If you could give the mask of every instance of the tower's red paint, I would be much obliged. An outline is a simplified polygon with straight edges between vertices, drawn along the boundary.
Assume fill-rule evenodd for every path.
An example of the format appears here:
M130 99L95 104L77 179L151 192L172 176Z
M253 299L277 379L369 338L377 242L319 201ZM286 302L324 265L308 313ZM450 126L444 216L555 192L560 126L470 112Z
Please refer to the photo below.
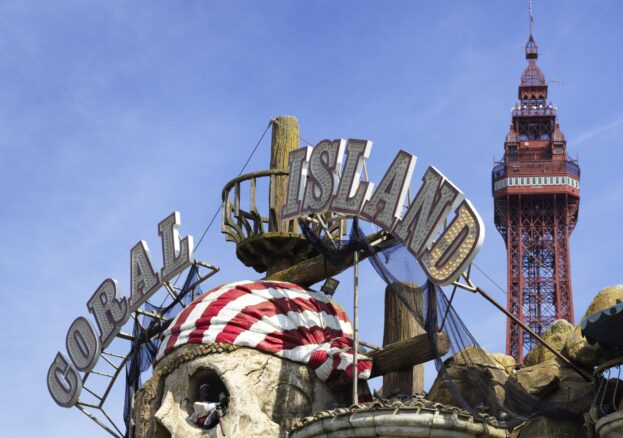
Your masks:
M519 101L512 110L512 123L505 140L503 159L495 164L492 173L495 225L505 240L507 251L508 275L508 309L537 333L541 333L555 319L564 319L574 323L568 240L578 218L580 170L577 161L567 158L565 138L558 125L555 108L547 99L548 87L542 72L536 64L538 48L531 33L525 49L528 65L522 74L518 95ZM520 361L536 342L521 327L509 320L507 324L507 353Z

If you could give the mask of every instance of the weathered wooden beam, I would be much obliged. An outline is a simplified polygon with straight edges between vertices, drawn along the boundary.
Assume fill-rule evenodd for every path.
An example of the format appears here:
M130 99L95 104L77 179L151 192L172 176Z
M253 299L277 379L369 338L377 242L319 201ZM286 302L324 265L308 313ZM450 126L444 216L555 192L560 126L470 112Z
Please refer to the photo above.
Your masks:
M353 266L353 255L351 254L340 264L334 265L325 260L324 256L322 255L309 259L275 273L266 276L264 280L281 281L286 281L308 287L325 279L336 275ZM380 250L391 246L394 242L393 236L381 231L368 236L367 239L371 245ZM359 255L359 261L364 260L368 256L362 252Z
M272 129L270 169L288 171L289 165L289 153L299 148L299 125L297 119L292 116L277 116L272 121ZM269 231L275 231L288 232L287 225L287 221L281 221L281 212L286 200L288 184L288 175L281 176L271 176L269 192L269 208L274 213L269 215Z
M292 116L278 116L273 119L272 128L271 153L270 166L271 170L282 170L287 171L289 166L289 153L299 148L299 127L297 119ZM274 175L270 177L269 198L269 232L288 232L288 221L281 221L281 211L284 205L287 194L288 175L278 176ZM272 263L267 267L267 273L269 274L277 272L291 265L289 257L280 256L274 255L271 260Z
M385 346L381 351L368 353L373 362L371 377L382 375L391 372L408 370L414 366L420 364L427 362L435 358L429 339L428 333L424 333L409 339ZM444 332L435 333L435 341L438 355L442 355L448 352L450 345L448 335Z

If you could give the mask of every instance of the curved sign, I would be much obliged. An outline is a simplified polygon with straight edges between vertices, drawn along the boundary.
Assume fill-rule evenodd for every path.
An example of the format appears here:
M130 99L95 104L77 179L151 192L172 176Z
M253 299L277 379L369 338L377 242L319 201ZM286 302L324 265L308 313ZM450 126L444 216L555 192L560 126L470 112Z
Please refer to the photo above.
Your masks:
M360 180L363 166L370 153L372 142L365 140L322 140L314 148L308 147L295 150L289 154L289 176L286 202L282 210L282 220L329 210L349 215L361 216L389 232L414 255L431 281L440 285L450 284L459 277L476 255L484 239L484 228L481 218L462 192L432 166L426 170L421 187L406 209L404 205L416 160L415 156L401 149L376 188L371 182ZM78 402L82 386L81 374L93 370L102 352L111 342L128 320L132 312L136 310L167 281L191 265L193 258L193 236L179 236L180 216L178 212L174 212L157 225L162 243L163 267L158 271L154 268L146 241L141 240L130 251L130 297L120 297L116 280L109 278L101 283L87 303L87 308L95 320L95 326L83 316L76 318L67 331L66 342L67 356L58 351L48 371L47 384L50 393L57 405L70 408ZM444 227L453 210L454 215L450 223Z
M63 407L71 407L77 403L82 389L82 379L80 372L86 373L92 370L96 364L102 351L109 345L130 317L131 313L138 309L147 299L161 288L164 284L193 263L193 239L190 235L182 239L179 234L180 216L179 212L174 212L158 224L158 230L161 238L163 265L159 272L155 271L147 243L141 239L130 251L130 298L120 297L115 279L109 278L101 283L87 303L87 309L94 317L98 331L85 317L79 316L69 327L66 337L66 349L69 360L59 350L48 371L47 384L50 394L56 403Z
M421 187L406 209L404 205L417 157L401 149L375 189L373 183L360 179L364 161L369 157L372 141L352 139L346 140L322 140L314 148L306 147L291 152L289 156L289 176L286 202L282 210L282 220L330 210L349 215L360 216L372 222L391 234L413 254L430 280L436 284L443 285L451 284L464 272L476 255L484 239L485 232L482 220L470 201L464 198L463 193L437 170L431 166L426 170ZM453 210L454 215L450 223L443 228Z

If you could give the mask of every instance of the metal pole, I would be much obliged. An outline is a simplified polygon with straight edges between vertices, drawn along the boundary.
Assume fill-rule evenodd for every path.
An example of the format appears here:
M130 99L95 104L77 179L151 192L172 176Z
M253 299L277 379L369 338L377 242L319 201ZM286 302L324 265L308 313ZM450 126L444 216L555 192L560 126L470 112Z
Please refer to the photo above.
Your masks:
M358 251L355 251L353 256L354 278L354 300L353 323L353 399L353 404L358 404L358 349L359 345L358 334L358 278L359 274L358 263Z
M592 381L592 377L588 376L579 368L551 346L535 332L514 315L496 301L483 290L477 286L476 291L482 295L482 296L524 329L546 348L550 351L559 359L575 371L587 381Z

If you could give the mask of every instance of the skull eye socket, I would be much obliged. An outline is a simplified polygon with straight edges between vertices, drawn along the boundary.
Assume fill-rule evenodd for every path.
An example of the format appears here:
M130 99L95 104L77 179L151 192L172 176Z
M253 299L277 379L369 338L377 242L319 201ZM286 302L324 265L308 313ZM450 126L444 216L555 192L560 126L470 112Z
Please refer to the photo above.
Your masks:
M229 399L229 394L225 385L216 372L211 369L204 368L199 370L190 378L189 391L189 400L191 401L191 405L195 402L219 402L219 397L223 392Z
M170 438L172 437L170 432L158 421L157 420L156 431L154 437L155 438Z

